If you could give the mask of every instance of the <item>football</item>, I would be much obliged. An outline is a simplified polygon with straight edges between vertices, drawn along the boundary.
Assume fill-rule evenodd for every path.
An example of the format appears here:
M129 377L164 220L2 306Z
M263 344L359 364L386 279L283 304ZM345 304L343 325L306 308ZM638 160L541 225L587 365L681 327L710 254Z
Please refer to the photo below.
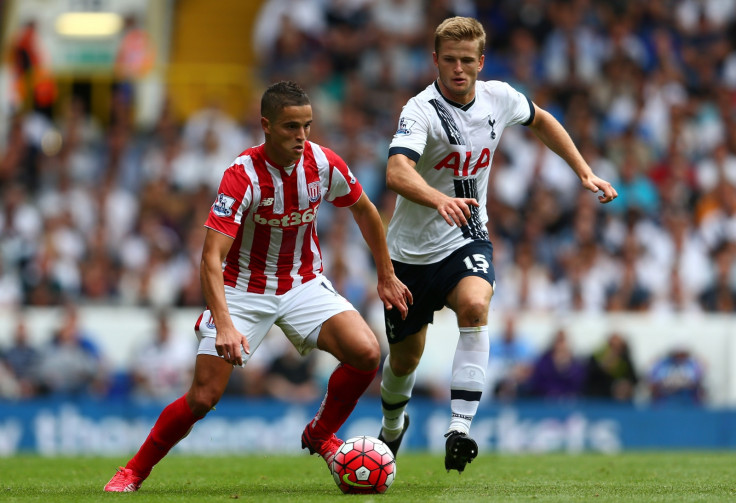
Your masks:
M369 436L359 436L347 439L334 456L332 468L334 480L343 493L352 494L368 494L385 493L394 481L396 470L395 458L386 444L376 438Z

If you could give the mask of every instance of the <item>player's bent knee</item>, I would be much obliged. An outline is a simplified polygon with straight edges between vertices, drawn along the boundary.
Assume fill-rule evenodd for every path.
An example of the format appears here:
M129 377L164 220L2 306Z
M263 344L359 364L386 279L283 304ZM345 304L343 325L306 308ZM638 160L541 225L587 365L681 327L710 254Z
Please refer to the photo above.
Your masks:
M380 363L380 348L377 344L365 346L362 350L353 353L351 360L355 361L351 365L362 370L371 370L377 368Z
M187 400L193 414L198 417L201 417L207 414L219 401L220 396L216 393L205 390L190 390L187 397Z
M353 344L347 353L345 362L361 370L373 370L379 366L381 356L380 347L373 333L369 332L360 342Z
M392 357L390 361L391 370L396 377L403 377L408 375L415 371L418 366L421 357L415 357L411 355L400 358L396 358Z
M377 343L371 346L370 350L366 352L365 357L365 366L369 369L377 368L380 363L381 354L379 345Z
M472 326L480 324L486 324L488 316L489 304L481 300L473 300L464 305L457 313L458 320L462 326Z

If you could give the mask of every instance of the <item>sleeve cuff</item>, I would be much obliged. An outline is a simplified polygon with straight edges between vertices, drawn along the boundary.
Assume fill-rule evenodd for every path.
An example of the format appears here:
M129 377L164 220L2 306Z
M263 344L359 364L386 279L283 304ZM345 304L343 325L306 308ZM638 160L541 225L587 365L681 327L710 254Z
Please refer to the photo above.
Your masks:
M524 126L529 126L533 121L535 117L535 110L533 102L526 96L525 97L529 105L530 111L530 115L528 120L521 124Z
M407 157L416 163L422 155L408 148L404 147L391 147L389 150L388 157L390 157L397 154L401 154Z

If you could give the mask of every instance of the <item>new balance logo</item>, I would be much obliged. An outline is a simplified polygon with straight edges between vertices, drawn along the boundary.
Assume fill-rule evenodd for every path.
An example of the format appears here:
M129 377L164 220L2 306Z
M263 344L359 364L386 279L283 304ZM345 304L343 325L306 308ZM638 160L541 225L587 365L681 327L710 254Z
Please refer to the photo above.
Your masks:
M265 198L264 200L263 198L259 204L259 208L261 206L272 206L274 203L274 198Z

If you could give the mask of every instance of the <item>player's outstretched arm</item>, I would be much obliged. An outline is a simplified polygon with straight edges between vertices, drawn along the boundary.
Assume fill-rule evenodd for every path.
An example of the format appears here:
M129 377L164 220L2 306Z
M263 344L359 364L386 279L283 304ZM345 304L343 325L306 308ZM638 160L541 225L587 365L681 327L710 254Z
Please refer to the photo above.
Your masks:
M200 278L205 300L214 320L217 332L215 346L219 355L223 356L226 361L234 365L242 365L241 344L246 353L250 353L246 337L235 328L232 322L226 302L222 266L234 240L228 236L208 228L206 232L200 267Z
M398 308L403 320L408 312L408 305L414 301L411 292L395 275L387 247L383 224L376 208L364 192L358 201L349 208L374 258L377 269L378 284L377 288L379 296L387 309Z
M480 206L474 198L454 198L446 195L428 184L415 170L416 163L403 154L395 154L389 158L386 175L387 187L402 196L418 204L436 209L449 225L466 226L470 214L470 206Z
M548 112L535 105L535 118L529 127L544 144L566 161L580 179L584 188L598 194L598 198L601 203L608 203L617 197L617 190L608 182L595 175L590 167L582 156L569 135L562 125Z

